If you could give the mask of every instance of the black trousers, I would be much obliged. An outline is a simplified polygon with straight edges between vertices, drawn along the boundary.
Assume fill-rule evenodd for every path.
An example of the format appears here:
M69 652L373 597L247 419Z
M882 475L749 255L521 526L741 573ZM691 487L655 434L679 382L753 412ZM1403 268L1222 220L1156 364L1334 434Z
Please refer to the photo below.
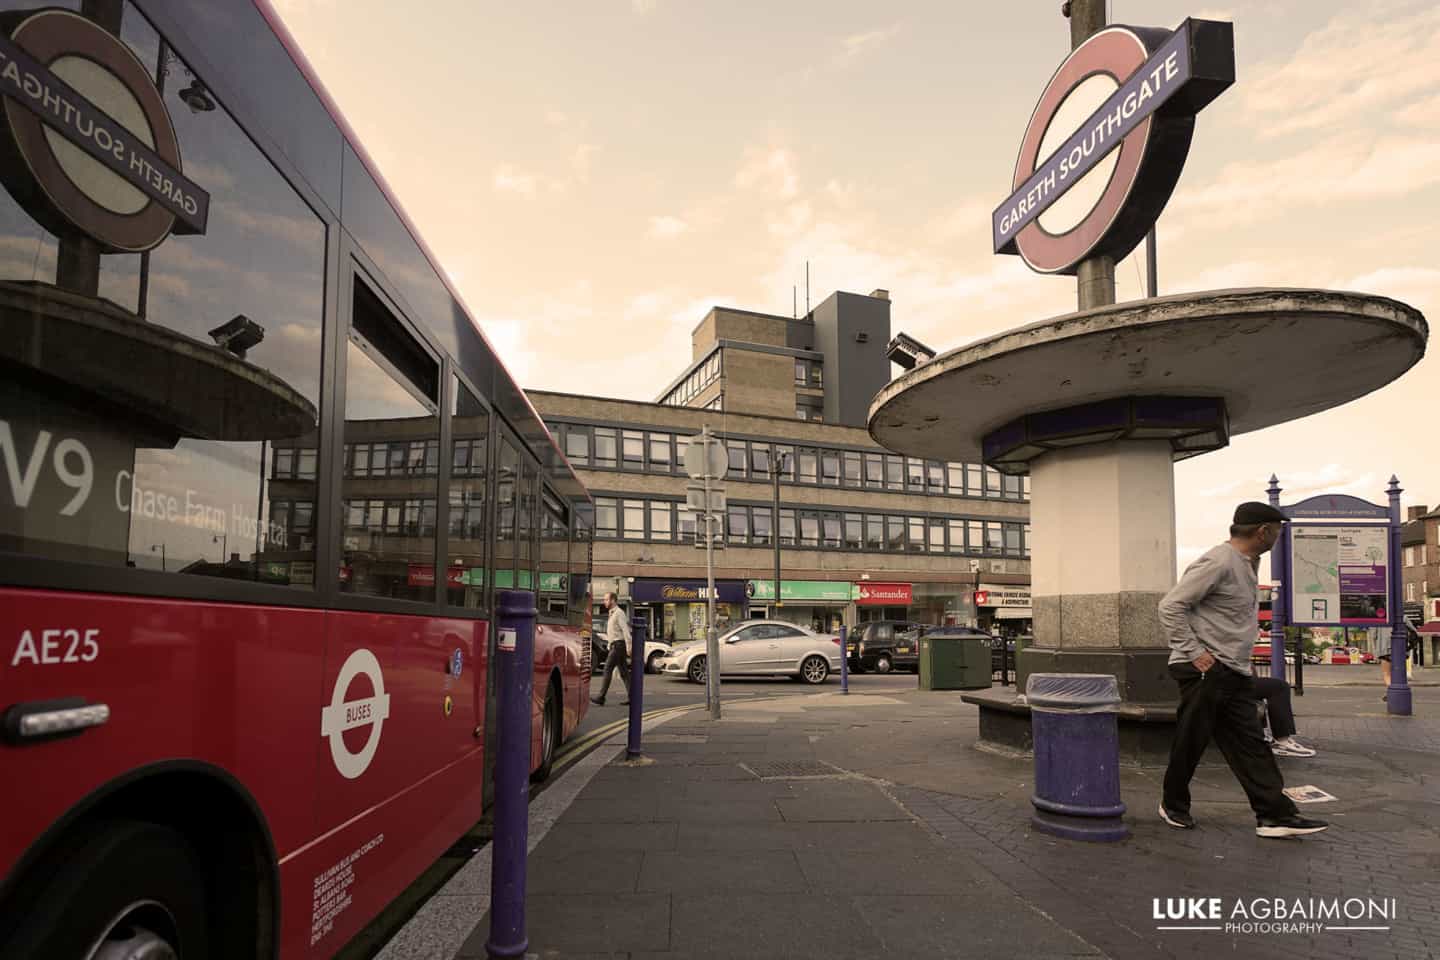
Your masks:
M1283 792L1283 779L1273 754L1264 741L1256 705L1257 693L1254 679L1217 663L1204 675L1191 664L1170 664L1169 670L1181 689L1175 738L1164 779L1163 802L1169 810L1188 813L1191 803L1189 784L1201 758L1212 739L1218 744L1228 765L1245 792L1257 818L1276 819L1294 815L1298 809Z
M612 680L613 672L618 670L623 685L628 697L630 686L629 662L624 643L616 642L609 646L603 670L603 677L602 686L597 698L604 700Z
M1254 681L1258 697L1266 702L1266 710L1272 735L1276 739L1283 739L1296 733L1290 686L1286 681L1278 677L1257 677Z

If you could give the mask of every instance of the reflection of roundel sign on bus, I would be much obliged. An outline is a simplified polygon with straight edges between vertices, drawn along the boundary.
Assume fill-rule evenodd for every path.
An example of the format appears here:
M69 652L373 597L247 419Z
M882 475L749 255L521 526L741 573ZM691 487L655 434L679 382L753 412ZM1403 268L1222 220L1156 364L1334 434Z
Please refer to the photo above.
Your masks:
M1178 181L1189 147L1196 113L1234 81L1232 24L1188 19L1176 30L1114 26L1101 30L1075 49L1054 74L1036 105L1022 141L1009 198L992 214L994 252L1019 254L1032 269L1044 273L1074 273L1080 261L1103 254L1118 260L1128 254L1153 226Z
M204 234L209 207L209 195L182 174L178 136L149 70L122 41L91 20L70 11L48 9L26 16L16 25L11 17L0 32L0 90L5 118L0 125L0 167L7 190L35 219L56 236L86 235L99 243L104 252L137 252L154 248L171 233Z
M384 721L389 716L390 696L384 690L383 676L378 660L370 650L362 648L352 652L343 665L336 680L331 703L322 709L321 734L329 740L332 758L338 771L347 779L357 779L368 768L378 748ZM367 740L358 753L351 752L344 738L344 732L364 726L371 728ZM370 697L348 700L351 683L361 675L369 679L374 692Z

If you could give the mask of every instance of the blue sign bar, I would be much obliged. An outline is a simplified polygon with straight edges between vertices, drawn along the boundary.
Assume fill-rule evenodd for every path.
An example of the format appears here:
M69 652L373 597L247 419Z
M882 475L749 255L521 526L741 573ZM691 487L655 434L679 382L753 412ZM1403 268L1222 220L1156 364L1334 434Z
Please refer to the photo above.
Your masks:
M1162 44L1157 51L1110 96L1060 148L1039 164L1033 174L991 215L994 252L1009 252L1017 234L1063 195L1072 186L1122 142L1125 136L1179 92L1193 78L1189 19Z

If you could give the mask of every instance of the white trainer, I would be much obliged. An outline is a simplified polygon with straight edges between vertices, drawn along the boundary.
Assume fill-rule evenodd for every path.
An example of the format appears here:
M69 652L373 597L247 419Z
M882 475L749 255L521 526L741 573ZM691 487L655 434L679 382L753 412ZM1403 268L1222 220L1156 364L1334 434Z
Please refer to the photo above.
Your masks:
M1278 756L1302 758L1314 757L1318 751L1304 744L1291 736L1275 740L1271 746L1273 754Z

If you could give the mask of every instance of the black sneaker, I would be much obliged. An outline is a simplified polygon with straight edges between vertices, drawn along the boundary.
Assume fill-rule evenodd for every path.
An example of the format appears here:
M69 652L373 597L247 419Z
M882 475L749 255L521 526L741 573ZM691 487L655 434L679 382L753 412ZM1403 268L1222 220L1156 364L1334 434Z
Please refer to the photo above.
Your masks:
M1256 836L1268 838L1280 838L1317 833L1328 829L1329 824L1324 821L1302 817L1297 814L1283 818L1275 819L1261 819L1257 820Z
M601 706L605 705L605 699L602 697L598 697L592 696L590 699L593 704Z
M1160 817L1170 826L1181 829L1194 829L1196 825L1194 817L1187 812L1179 812L1167 809L1162 802L1158 809Z

